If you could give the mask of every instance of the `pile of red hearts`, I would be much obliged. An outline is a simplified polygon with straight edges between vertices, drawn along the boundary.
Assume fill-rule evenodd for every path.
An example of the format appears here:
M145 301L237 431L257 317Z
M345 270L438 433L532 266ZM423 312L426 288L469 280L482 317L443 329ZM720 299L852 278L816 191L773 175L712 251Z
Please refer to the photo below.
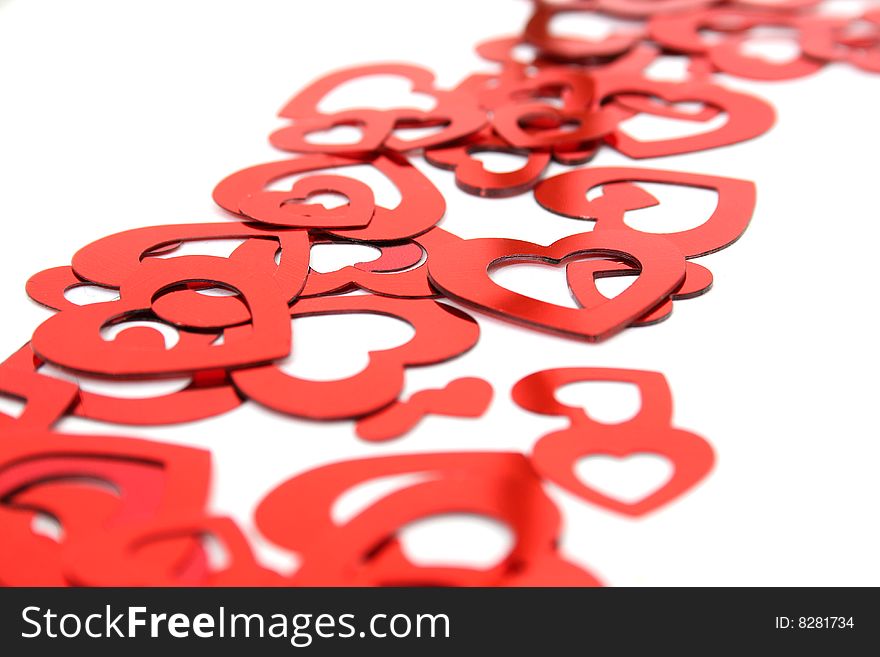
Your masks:
M267 495L256 510L256 525L268 539L300 556L301 567L289 577L260 566L237 524L206 511L211 476L210 455L199 450L132 439L61 434L52 427L66 415L128 425L160 425L208 418L251 401L276 411L313 420L355 419L358 436L374 442L403 436L428 413L479 418L490 405L494 388L481 378L463 378L401 399L406 370L455 358L477 345L480 324L460 307L574 339L599 342L628 327L654 323L670 315L672 302L708 292L713 274L693 259L726 248L744 233L756 203L753 183L716 176L641 168L579 168L543 179L551 160L566 166L586 164L603 145L635 159L707 150L755 138L771 128L775 115L769 103L714 82L715 71L768 80L802 76L831 61L847 61L866 70L880 70L880 13L847 21L814 13L812 0L583 0L559 3L538 2L522 35L485 42L477 49L498 71L471 75L452 90L437 89L432 72L414 65L364 65L325 76L298 93L280 112L290 123L270 136L271 144L296 156L239 170L216 185L214 199L233 221L145 227L105 237L77 251L70 265L39 272L26 285L31 298L57 312L34 331L31 341L0 366L0 393L26 402L19 418L0 415L0 583L16 585L592 585L596 577L559 556L560 514L542 487L546 480L612 512L636 517L667 505L697 484L713 467L713 450L701 437L671 426L672 398L662 374L587 368L547 370L525 377L511 391L517 404L528 411L569 418L569 427L540 438L529 455L503 452L419 454L340 462L297 475ZM278 366L291 353L293 317L365 313L395 317L411 325L416 334L400 347L372 353L368 368L349 378L321 382L297 378ZM462 239L438 226L445 213L445 199L408 158L422 155L431 165L452 170L462 191L489 198L533 192L539 208L585 223L584 231L546 246L509 239ZM480 515L503 522L516 537L511 553L491 569L429 568L412 563L400 545L399 531L414 521L454 512ZM583 483L574 470L579 459L592 455L626 456L645 452L665 456L675 468L669 482L636 503L624 503ZM661 183L715 190L719 201L708 221L688 231L658 234L634 230L624 223L625 212L658 204L639 183ZM402 77L436 100L434 109L359 109L325 115L318 108L323 97L343 83L378 74ZM643 409L625 424L607 425L556 399L557 388L578 381L623 381L639 387ZM491 281L492 269L523 260L563 265L577 308L561 307L512 292ZM43 370L46 364L75 374L113 381L186 377L190 383L177 392L142 399L91 392ZM374 503L342 525L333 521L329 508L346 491L373 478L413 474L421 480ZM592 41L552 35L551 20L563 12L600 12L639 20L638 27ZM645 142L628 135L621 122L640 114L705 122L725 113L726 123L699 135ZM774 64L742 54L751 32L766 26L787 28L804 54L790 63ZM323 274L309 267L311 247L329 243L368 244L382 251L378 259ZM356 165L372 167L392 182L402 198L395 207L379 206L370 185L338 173ZM644 73L662 52L688 57L688 80L660 83ZM241 241L229 257L174 254L187 243L223 239ZM494 151L524 155L522 168L504 173L488 172L475 154ZM309 135L340 126L356 127L362 138L353 144L315 144ZM78 306L65 295L78 286L100 286L117 298ZM633 284L613 299L600 294L596 280L612 276L635 276ZM220 567L209 560L205 539L220 541L230 558ZM35 519L48 516L62 528L56 537L34 530ZM326 192L345 197L347 203L330 209L311 199ZM178 337L173 345L145 322L172 327ZM516 58L522 44L534 46L531 62ZM404 138L414 128L431 129L425 137ZM279 191L278 182L294 176L297 182Z

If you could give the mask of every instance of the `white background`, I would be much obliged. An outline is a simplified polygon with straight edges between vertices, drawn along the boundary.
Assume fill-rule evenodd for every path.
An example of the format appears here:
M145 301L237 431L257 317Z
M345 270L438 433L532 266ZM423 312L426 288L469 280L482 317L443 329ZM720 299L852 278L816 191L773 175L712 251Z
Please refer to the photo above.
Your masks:
M778 110L778 125L767 135L729 148L634 163L607 149L592 164L645 166L751 179L758 184L758 208L746 236L729 249L700 260L715 273L715 288L705 297L676 304L673 318L657 327L632 329L599 346L555 338L479 316L482 334L478 348L453 362L408 373L407 394L464 375L490 379L497 393L489 413L479 421L431 417L401 440L375 446L356 439L351 422L311 423L268 413L249 403L224 416L193 424L141 430L65 419L65 431L144 436L212 449L215 466L213 510L238 517L268 564L285 565L286 557L258 536L249 519L256 502L276 484L309 467L341 459L418 451L529 449L536 439L565 422L520 411L509 399L510 386L529 372L560 366L608 366L662 371L676 398L675 424L706 436L718 453L717 467L705 482L679 501L643 519L625 519L548 486L565 516L564 552L612 585L880 585L876 504L880 496L877 418L876 279L880 78L837 64L809 78L776 84L724 79L724 83L768 98ZM274 114L295 91L327 70L374 61L411 61L433 68L445 87L473 71L490 69L471 50L478 41L519 31L527 16L528 2L513 0L414 2L155 1L151 2L0 0L0 209L3 221L0 352L13 353L49 313L26 299L23 283L37 270L68 263L75 249L101 236L142 225L217 220L225 215L211 203L211 189L223 176L246 166L285 157L268 146L266 136L281 123ZM451 173L416 163L440 187L449 205L442 226L465 237L506 236L545 243L584 230L585 224L545 213L529 194L509 200L483 200L455 189ZM363 325L364 339L340 348L361 325L337 317L296 322L296 372L348 375L363 365L367 349L399 343L408 334L389 319ZM413 555L490 560L505 547L501 529L463 523L430 525L406 537ZM564 393L613 420L632 399L614 389L581 387ZM691 199L676 193L655 215L688 226L705 219L712 207L696 191ZM534 294L558 299L565 283L557 271L533 270L504 280ZM380 97L363 89L363 105Z

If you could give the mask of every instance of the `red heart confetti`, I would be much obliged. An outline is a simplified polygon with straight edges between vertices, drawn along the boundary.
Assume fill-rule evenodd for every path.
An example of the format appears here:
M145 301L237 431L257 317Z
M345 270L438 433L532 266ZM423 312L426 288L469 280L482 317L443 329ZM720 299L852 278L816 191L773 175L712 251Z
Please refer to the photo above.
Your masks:
M513 400L526 411L567 418L569 426L538 438L528 454L507 451L423 453L346 460L298 473L266 494L254 516L263 535L302 560L296 572L283 574L258 563L247 529L208 510L212 471L207 451L131 438L61 433L65 419L139 426L190 422L218 416L250 403L310 421L349 421L366 444L404 437L429 414L451 416L466 424L487 413L496 384L478 377L451 378L405 393L408 371L461 357L478 344L483 314L590 343L606 340L628 327L652 325L670 315L673 301L698 297L712 288L713 273L694 260L730 246L745 233L754 210L757 192L750 181L654 168L581 166L609 147L634 160L691 153L755 139L772 128L776 113L766 100L722 86L716 73L766 81L809 76L833 61L880 73L880 11L844 18L823 14L818 0L536 0L521 34L487 39L476 50L494 69L469 75L453 88L438 88L432 71L409 63L357 65L319 78L294 95L279 113L286 123L269 137L272 145L297 157L249 166L219 181L212 196L231 221L150 226L109 235L76 251L70 263L34 274L25 286L29 297L55 312L34 331L30 341L0 364L0 394L23 404L18 416L0 414L0 585L189 586L431 585L592 586L600 582L591 572L561 555L561 514L544 488L548 481L607 511L637 518L677 502L710 473L716 456L706 439L672 425L672 394L662 373L582 367L543 370L522 378L512 389ZM370 352L366 369L345 379L315 382L283 372L280 362L296 352L296 318L333 314L345 319L367 312L408 322L416 334L402 346ZM447 200L413 162L419 158L452 174L459 189L478 197L497 198L534 193L536 222L554 213L585 228L548 246L499 236L465 240L442 226ZM510 554L487 568L416 564L406 553L400 533L411 523L451 513L473 514L503 523L515 536ZM626 458L641 454L661 455L672 464L672 477L635 502L618 499L578 478L576 463L593 455ZM659 204L643 185L657 183L716 191L718 203L708 220L688 231L647 233L627 226L625 213ZM432 109L363 107L329 114L318 109L322 100L341 85L376 75L394 75L434 101ZM634 418L612 426L556 399L559 387L582 380L636 384L643 403ZM574 307L563 307L512 292L491 281L491 270L519 261L564 267ZM332 505L349 490L373 480L401 475L417 478L340 523L333 519ZM703 125L723 116L723 124L696 135L643 142L627 132L624 121L642 115ZM600 39L559 36L550 27L555 16L579 13L631 21ZM311 267L311 248L327 244L373 246L380 257L328 272ZM781 64L749 55L745 46L767 28L782 27L800 54ZM174 391L140 399L89 390L81 376L111 383L183 379ZM401 197L393 208L380 204L372 186L344 174L346 167L368 167L389 180ZM686 60L687 76L682 82L657 81L645 73L662 53ZM213 240L238 240L229 257L175 254L186 245ZM478 155L501 152L522 157L521 167L500 174L486 169ZM360 138L345 144L317 144L310 135L341 126L359 128ZM635 277L634 284L613 298L600 294L596 280L611 276ZM65 295L82 286L105 292L114 299L79 305ZM224 546L228 563L212 564L204 544L208 538ZM60 527L57 537L33 529L40 518ZM313 198L327 193L345 199L331 208ZM431 133L407 139L407 131L424 129Z

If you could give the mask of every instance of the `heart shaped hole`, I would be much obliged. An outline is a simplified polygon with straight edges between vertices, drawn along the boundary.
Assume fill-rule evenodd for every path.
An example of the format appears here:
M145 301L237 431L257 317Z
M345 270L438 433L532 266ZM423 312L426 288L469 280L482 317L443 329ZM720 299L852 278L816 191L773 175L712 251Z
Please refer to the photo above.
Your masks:
M391 180L384 174L376 168L368 164L361 164L343 167L332 167L320 170L320 175L333 175L347 177L358 180L371 188L377 205L389 209L394 209L399 205L402 199L400 192ZM308 171L299 174L283 177L273 181L266 187L267 191L282 191L289 192L296 181L302 178L315 175L315 171Z
M535 113L523 116L518 119L518 124L520 128L531 134L535 134L544 131L551 130L559 132L564 134L573 132L579 128L581 124L577 119L569 118L564 118L549 113L545 114Z
M670 480L674 473L673 465L668 459L660 455L651 453L638 453L621 458L605 455L590 455L578 460L574 469L577 476L584 484L609 497L628 504L638 503L661 488Z
M706 121L696 121L667 117L663 117L646 113L640 113L623 121L619 125L627 134L636 139L644 141L675 139L713 132L728 122L728 116L726 112L719 112L718 114Z
M574 407L584 409L589 416L596 421L608 424L616 424L628 421L637 415L641 407L641 397L638 386L630 383L602 381L582 381L561 386L554 395L559 402Z
M655 205L627 211L624 216L624 223L631 228L643 232L659 234L667 234L690 230L705 224L717 207L718 195L717 190L671 184L638 182L638 186L655 198L659 202Z
M392 349L409 341L416 334L411 325L401 320L371 313L347 313L339 315L322 315L299 317L293 321L295 339L291 355L277 363L281 370L295 377L316 381L329 381L350 377L365 369L369 361L369 352Z
M511 291L551 304L568 308L580 308L569 291L568 283L564 266L532 261L493 266L489 272L490 278L497 284Z

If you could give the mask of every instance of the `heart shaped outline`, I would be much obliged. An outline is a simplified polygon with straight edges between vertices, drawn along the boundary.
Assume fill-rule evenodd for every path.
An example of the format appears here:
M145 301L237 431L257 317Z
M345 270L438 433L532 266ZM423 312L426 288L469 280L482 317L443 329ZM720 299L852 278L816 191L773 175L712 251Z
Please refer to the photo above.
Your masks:
M579 234L561 239L547 247L524 241L492 238L468 240L446 238L427 245L429 274L432 284L452 299L503 319L566 336L596 342L610 337L666 299L684 281L685 261L679 250L670 242L661 237L627 231L608 230ZM641 277L622 294L594 309L574 309L543 302L506 289L492 281L488 272L492 266L504 262L534 260L555 264L579 255L608 256L630 260L641 268Z

